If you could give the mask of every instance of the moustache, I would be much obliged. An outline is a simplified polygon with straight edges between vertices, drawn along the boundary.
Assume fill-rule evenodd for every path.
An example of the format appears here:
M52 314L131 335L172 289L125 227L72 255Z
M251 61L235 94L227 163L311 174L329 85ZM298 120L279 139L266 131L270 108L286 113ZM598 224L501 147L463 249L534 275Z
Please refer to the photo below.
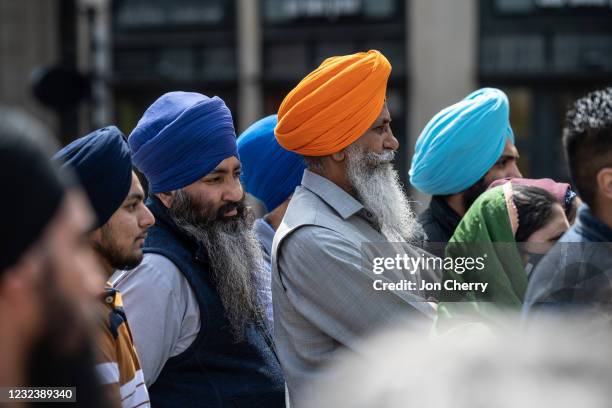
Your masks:
M231 202L223 205L218 209L216 213L215 220L233 220L238 218L243 217L246 210L246 205L244 199L240 201L236 202ZM236 210L237 214L229 217L225 217L225 214L235 210Z
M385 164L389 164L394 160L396 152L391 149L387 149L380 153L370 152L365 155L366 162L371 166L376 167Z

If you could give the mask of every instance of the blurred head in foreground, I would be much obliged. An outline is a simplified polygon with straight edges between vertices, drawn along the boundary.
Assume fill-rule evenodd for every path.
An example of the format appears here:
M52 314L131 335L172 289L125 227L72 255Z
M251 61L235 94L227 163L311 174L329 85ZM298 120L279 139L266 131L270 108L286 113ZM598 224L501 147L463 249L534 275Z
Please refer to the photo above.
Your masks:
M0 360L2 364L0 375L0 386L78 386L79 405L98 406L91 353L89 342L90 319L95 311L95 288L100 286L99 268L85 243L84 236L93 221L91 211L82 192L70 182L71 177L59 173L49 160L53 147L44 129L33 119L19 112L0 107L0 184L5 194L0 215L0 223L2 251L0 255Z
M526 330L508 320L504 328L494 333L480 325L464 326L435 339L418 338L408 331L398 330L371 340L365 347L362 355L346 357L316 389L310 391L300 407L391 407L410 406L434 408L512 408L567 408L579 406L583 408L603 408L608 406L612 396L612 389L609 385L612 378L612 333L604 322L585 323L578 317L574 320L566 318L562 321L550 320L542 321Z

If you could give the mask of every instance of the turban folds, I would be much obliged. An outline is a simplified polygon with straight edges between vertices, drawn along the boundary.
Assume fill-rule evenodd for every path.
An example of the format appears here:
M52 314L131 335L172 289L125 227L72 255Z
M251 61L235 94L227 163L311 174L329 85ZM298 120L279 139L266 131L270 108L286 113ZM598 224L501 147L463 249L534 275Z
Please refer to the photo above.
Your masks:
M514 143L514 136L509 121L509 108L507 96L500 90L492 88L483 88L472 93L461 101L442 110L429 121L417 140L409 174L411 184L423 193L435 195L442 195L459 193L470 187L486 174L501 156L507 139Z
M366 132L379 116L385 101L387 83L391 70L390 62L379 51L371 50L366 53L362 52L350 55L328 58L314 71L304 78L284 99L278 112L278 123L275 129L275 134L280 146L304 156L324 156L338 152L356 140Z
M281 147L274 136L274 128L277 123L277 115L271 115L254 123L240 135L237 141L238 150L242 167L242 182L247 192L263 202L268 211L272 211L288 198L300 184L303 172L306 167L302 157Z
M103 226L120 207L130 191L132 180L132 164L129 147L123 133L116 126L109 126L95 131L72 142L54 155L53 159L65 167L73 169L86 193L93 208L97 219L94 229Z
M224 102L216 96L211 98L198 93L186 92L169 92L157 99L147 110L128 138L134 164L147 177L151 193L169 192L189 185L208 174L220 163L227 158L238 155L236 148L236 137L231 114Z

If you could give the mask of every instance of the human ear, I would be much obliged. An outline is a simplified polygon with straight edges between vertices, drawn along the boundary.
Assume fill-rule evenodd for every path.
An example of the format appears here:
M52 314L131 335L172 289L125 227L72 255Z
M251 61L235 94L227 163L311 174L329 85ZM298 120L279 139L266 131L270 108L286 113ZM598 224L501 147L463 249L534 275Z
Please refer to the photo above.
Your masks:
M158 193L154 195L158 198L159 198L166 208L170 208L171 207L174 200L175 192L176 191L171 191L173 192L168 192Z
M598 189L607 199L612 200L612 168L607 167L602 169L598 172L596 177Z

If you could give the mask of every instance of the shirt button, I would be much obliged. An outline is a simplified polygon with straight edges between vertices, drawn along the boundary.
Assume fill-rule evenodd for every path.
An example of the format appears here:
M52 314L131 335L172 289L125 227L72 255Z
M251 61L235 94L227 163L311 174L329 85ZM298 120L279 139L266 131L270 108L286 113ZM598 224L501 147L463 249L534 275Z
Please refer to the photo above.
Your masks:
M366 216L370 218L374 215L369 211L366 211Z

